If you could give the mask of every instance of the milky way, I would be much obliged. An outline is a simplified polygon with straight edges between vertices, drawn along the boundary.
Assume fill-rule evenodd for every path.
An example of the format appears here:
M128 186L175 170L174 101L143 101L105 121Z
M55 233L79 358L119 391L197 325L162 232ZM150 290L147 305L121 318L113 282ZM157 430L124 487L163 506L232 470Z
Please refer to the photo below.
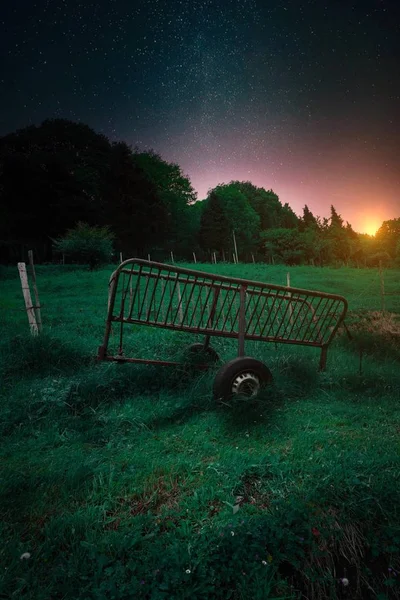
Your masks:
M369 223L400 216L399 134L400 120L399 20L395 2L375 1L325 0L281 2L274 0L189 0L185 1L101 0L95 3L67 0L45 0L37 3L25 0L2 8L0 46L2 61L0 80L0 135L56 116L84 122L113 140L122 139L142 149L152 148L166 160L178 163L190 178L201 200L212 186L235 179L245 180L274 191L299 214L306 202L317 215L328 216L330 203L359 231L366 230Z

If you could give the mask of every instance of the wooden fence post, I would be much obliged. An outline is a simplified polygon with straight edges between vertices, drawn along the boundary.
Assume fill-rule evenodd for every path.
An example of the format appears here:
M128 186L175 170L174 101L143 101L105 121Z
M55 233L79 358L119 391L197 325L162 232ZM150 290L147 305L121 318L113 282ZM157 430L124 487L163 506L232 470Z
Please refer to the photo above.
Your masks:
M32 304L26 269L26 266L24 262L20 262L18 265L18 269L21 282L21 285L25 303L31 334L34 336L38 335L38 329L35 314L34 308Z
M34 306L36 319L39 334L42 330L42 325L39 295L36 280L36 274L33 259L33 251L29 249L28 254L29 260L32 272L33 285L35 300L35 308Z
M233 229L233 238L235 251L236 261L236 265L238 262L238 255L236 239L235 235L235 231Z

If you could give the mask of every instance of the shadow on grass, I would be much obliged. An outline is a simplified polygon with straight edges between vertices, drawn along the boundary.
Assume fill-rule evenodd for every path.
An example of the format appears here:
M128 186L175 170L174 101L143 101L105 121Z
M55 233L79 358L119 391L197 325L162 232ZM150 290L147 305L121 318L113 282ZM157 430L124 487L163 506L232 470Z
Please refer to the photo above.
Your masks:
M210 381L215 377L215 370L211 370L202 377L197 378L198 385L192 381L196 374L188 372L186 377L180 380L181 388L185 390L184 401L169 414L154 419L147 424L150 428L158 428L175 424L181 424L189 420L195 415L207 412L217 412L225 422L226 428L236 433L262 424L266 429L277 426L277 418L281 422L283 417L281 411L277 414L277 409L281 408L284 402L305 397L311 394L318 384L318 373L312 365L304 359L296 357L280 357L276 362L274 370L276 374L273 382L262 390L256 398L250 398L236 396L224 402L217 402L212 396ZM171 373L172 382L175 377L179 377L179 372Z
M225 419L228 426L239 430L263 423L267 426L273 419L276 408L281 406L284 400L298 399L313 393L318 381L318 373L313 366L303 359L295 358L289 359L282 357L277 361L275 381L261 392L257 398L253 399L237 397L223 404L216 402L212 395L212 384L216 371L215 367L203 373L187 364L177 368L152 366L142 366L112 363L95 369L71 384L67 397L65 401L75 416L111 404L121 404L129 400L133 403L147 401L158 401L165 395L163 406L157 405L157 414L145 422L147 428L156 429L186 422L196 415L206 412L217 411Z
M97 363L79 348L74 347L58 339L44 335L39 338L17 336L1 348L3 355L8 355L3 368L10 379L32 376L39 377L38 389L29 387L27 394L29 401L21 397L20 408L14 406L14 418L8 418L11 429L23 422L35 423L46 416L64 420L64 415L94 417L99 410L127 402L143 407L143 402L157 402L157 408L142 419L147 429L156 429L186 422L196 415L206 412L217 411L231 429L242 430L261 423L267 427L274 419L274 413L284 400L298 399L313 393L318 381L318 373L313 365L303 357L288 356L282 355L276 358L272 367L275 379L256 399L237 398L223 405L217 404L212 397L212 382L216 373L215 366L205 373L188 364L177 367L146 366L114 363ZM48 382L43 389L41 379L54 375L67 376L64 382ZM103 438L103 434L100 430L95 434ZM37 391L36 396L32 394L32 389Z
M236 434L243 431L250 431L252 427L263 425L266 431L275 424L276 416L276 411L285 399L273 383L260 392L256 398L248 398L241 396L234 398L228 402L218 405L218 411L225 423L226 429L232 433Z
M37 337L18 335L2 343L0 347L0 357L1 373L5 379L10 378L19 378L36 376L43 377L50 375L70 374L83 366L87 366L93 363L94 359L90 356L79 346L75 347L57 338L43 334Z
M183 366L178 368L147 366L140 366L125 364L109 363L106 365L100 364L95 368L78 378L71 384L66 402L75 411L80 411L90 407L96 409L105 404L119 404L129 399L133 402L138 399L148 398L149 402L163 393L168 393L180 392L185 398L185 392L191 395L190 391L198 379L200 371Z

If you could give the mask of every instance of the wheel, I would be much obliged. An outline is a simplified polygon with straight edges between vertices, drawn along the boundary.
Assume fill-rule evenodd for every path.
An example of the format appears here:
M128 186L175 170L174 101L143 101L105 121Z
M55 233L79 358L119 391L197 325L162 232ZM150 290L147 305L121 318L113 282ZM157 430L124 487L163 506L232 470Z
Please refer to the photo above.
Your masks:
M193 357L197 357L202 358L206 360L207 359L213 362L217 362L219 360L219 356L215 349L210 346L204 347L203 343L194 343L187 348L187 352Z
M272 374L266 365L260 361L250 357L239 357L223 365L218 372L214 380L213 393L215 399L228 399L235 395L240 395L248 397L256 397L262 387L272 381Z

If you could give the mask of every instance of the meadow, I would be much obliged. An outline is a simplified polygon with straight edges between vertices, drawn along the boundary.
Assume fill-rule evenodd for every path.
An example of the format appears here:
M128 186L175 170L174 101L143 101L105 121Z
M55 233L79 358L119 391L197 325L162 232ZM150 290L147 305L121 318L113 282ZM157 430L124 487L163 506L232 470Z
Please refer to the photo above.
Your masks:
M103 338L107 303L108 282L113 266L94 271L67 265L36 266L42 308L43 334L31 338L16 267L0 267L0 430L2 442L0 453L0 598L28 600L230 599L400 599L400 270L388 269L384 274L384 312L379 274L376 269L289 267L278 265L196 265L201 270L284 285L289 269L292 286L341 294L350 302L346 321L352 340L341 327L329 352L326 372L318 372L318 349L250 342L245 351L268 364L275 380L258 398L217 405L212 398L212 383L218 365L205 372L191 369L97 362L96 355ZM183 358L185 345L202 340L187 334L136 326L134 333L140 357ZM224 361L236 355L236 342L217 338L212 343Z

